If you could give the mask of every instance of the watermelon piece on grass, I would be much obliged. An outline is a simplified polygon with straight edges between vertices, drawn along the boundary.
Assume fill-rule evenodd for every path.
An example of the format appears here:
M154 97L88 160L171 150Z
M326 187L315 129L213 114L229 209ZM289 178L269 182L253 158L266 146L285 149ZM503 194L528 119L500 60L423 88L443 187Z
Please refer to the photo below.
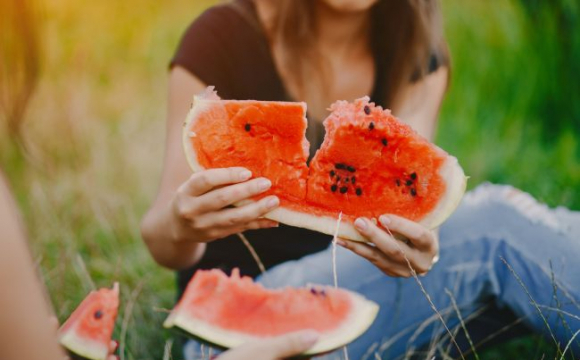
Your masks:
M277 195L280 199L280 207L268 213L265 217L290 225L306 228L328 234L334 234L339 213L343 213L339 237L361 241L365 240L355 229L352 223L358 217L378 218L381 214L396 214L418 222L429 228L436 228L455 210L465 192L466 178L456 159L415 132L411 127L395 118L389 110L384 110L364 97L353 102L339 101L330 107L331 113L324 122L326 135L322 145L308 166L309 144L305 137L307 124L305 103L256 101L221 100L211 86L203 94L194 98L194 103L184 125L183 142L187 159L193 171L208 169L240 166L248 168L255 177L266 177L272 181L271 190L248 201L256 201L268 195Z
M119 287L118 283L114 283L113 289L103 288L96 291L91 291L62 326L58 332L60 344L73 353L87 359L96 360L106 360L108 354L119 306Z
M176 327L202 340L223 348L233 348L250 341L272 337L300 330L312 329L320 333L320 339L305 355L310 355L324 353L336 349L349 343L364 333L373 322L379 310L378 305L355 293L342 289L325 286L311 286L304 288L287 288L275 290L266 289L260 284L254 283L250 277L240 277L239 271L235 268L230 278L220 270L198 270L190 281L180 300L164 323L167 328Z

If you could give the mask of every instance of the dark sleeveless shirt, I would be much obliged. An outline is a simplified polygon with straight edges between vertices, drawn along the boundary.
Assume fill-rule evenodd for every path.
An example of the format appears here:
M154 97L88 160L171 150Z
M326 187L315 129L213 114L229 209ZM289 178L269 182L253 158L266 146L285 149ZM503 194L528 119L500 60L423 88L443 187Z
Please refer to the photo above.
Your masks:
M267 38L258 18L254 4L251 0L237 0L230 4L214 6L203 13L191 24L184 35L170 66L179 66L189 71L207 85L214 85L222 99L251 99L269 101L291 101L274 63ZM323 250L328 246L331 240L330 236L304 229L287 226L281 224L279 228L255 230L244 233L267 268ZM178 286L181 294L194 272L198 269L220 268L229 273L236 266L242 274L254 277L260 274L259 268L248 250L236 235L233 235L207 244L206 252L200 262L191 268L178 273ZM371 100L380 105L384 105L383 82L376 80L382 78L383 67L380 61L376 60L376 75ZM319 131L315 139L309 138L312 144L320 144L324 134Z

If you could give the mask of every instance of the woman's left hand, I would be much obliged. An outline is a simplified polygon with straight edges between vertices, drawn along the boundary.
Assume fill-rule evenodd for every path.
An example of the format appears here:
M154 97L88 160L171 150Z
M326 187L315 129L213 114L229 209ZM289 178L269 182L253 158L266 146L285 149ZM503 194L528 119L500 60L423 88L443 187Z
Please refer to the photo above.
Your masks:
M370 244L342 239L337 240L338 244L367 259L387 275L395 277L409 277L413 275L412 269L419 275L426 274L438 259L439 247L437 236L434 232L413 221L394 215L383 215L379 217L379 222L383 228L376 225L367 218L358 218L354 223L357 230L369 240ZM394 237L393 234L403 235L406 241L402 241Z

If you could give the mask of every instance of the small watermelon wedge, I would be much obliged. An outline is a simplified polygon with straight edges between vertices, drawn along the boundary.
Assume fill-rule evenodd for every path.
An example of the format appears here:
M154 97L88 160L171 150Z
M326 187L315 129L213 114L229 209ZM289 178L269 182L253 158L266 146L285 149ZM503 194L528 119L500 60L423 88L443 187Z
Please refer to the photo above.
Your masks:
M319 341L304 355L311 355L329 352L349 343L365 332L375 319L379 308L377 304L347 290L323 286L310 286L306 288L287 288L275 290L266 289L261 285L253 282L250 277L240 277L239 271L235 268L230 278L220 270L198 270L190 281L183 295L164 323L165 328L176 327L197 338L223 348L232 348L253 340L268 338L296 331L310 329L320 333Z
M60 344L73 353L87 359L96 360L106 360L108 354L119 306L119 287L118 283L114 283L113 289L103 288L96 291L91 291L62 326L58 332Z
M240 166L248 168L255 177L267 177L273 184L269 191L251 200L255 201L265 196L276 195L280 198L280 207L264 216L289 225L306 228L328 234L334 234L339 213L343 214L339 237L361 241L366 241L354 228L353 223L357 217L377 218L383 214L396 214L418 222L429 228L436 228L455 210L465 192L466 178L456 159L415 132L411 127L395 118L389 110L384 110L364 97L353 102L339 101L330 107L331 113L324 122L326 135L322 145L308 166L309 144L305 137L307 124L305 103L254 101L222 100L210 86L203 94L194 97L194 103L184 125L183 142L187 159L194 172L205 169Z

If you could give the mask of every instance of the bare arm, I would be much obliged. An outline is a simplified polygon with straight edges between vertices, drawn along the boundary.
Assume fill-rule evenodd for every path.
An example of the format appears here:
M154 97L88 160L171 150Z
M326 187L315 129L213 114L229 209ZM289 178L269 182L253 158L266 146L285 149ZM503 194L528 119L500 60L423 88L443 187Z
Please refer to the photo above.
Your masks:
M394 115L402 119L409 124L419 133L431 141L433 141L436 131L439 112L448 84L448 68L441 66L438 70L426 76L423 80L416 83L410 84L401 92L395 101L396 104L393 110Z
M166 127L166 142L163 171L157 197L143 220L141 227L142 236L156 261L162 265L174 268L184 268L198 261L204 252L205 244L201 243L179 241L178 234L168 233L168 229L173 228L176 220L173 214L172 200L176 191L191 175L181 144L181 134L183 122L192 104L192 96L202 91L206 87L201 81L177 66L170 72L169 85L168 108Z
M57 342L56 330L50 320L50 312L42 286L34 270L35 267L28 251L25 234L20 225L15 205L0 173L0 288L4 289L0 295L0 333L2 337L0 344L0 359L55 360L62 360L64 355Z
M170 73L166 145L163 174L157 197L142 222L141 229L142 235L155 260L161 265L174 269L186 268L198 262L205 250L205 243L245 230L272 227L278 225L274 222L259 217L278 206L279 200L275 197L269 196L257 202L235 209L228 209L231 204L268 190L271 184L266 178L251 179L251 173L242 168L214 169L191 174L182 147L182 126L191 105L193 95L201 92L207 86L181 67L175 67Z

